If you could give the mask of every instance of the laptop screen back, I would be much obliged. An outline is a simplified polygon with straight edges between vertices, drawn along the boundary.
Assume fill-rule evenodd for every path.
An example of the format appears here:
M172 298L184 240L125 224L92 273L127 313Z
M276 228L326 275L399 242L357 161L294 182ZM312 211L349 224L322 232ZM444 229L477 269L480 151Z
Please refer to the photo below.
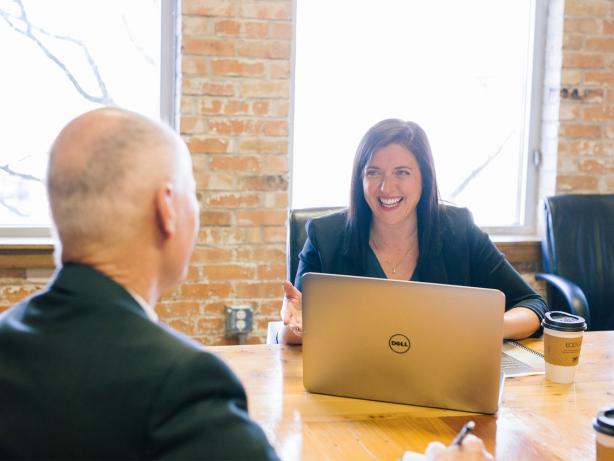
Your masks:
M312 392L366 399L486 413L495 413L498 407L501 380L500 365L505 297L497 290L405 281L336 275L308 273L303 278L303 375L305 389Z

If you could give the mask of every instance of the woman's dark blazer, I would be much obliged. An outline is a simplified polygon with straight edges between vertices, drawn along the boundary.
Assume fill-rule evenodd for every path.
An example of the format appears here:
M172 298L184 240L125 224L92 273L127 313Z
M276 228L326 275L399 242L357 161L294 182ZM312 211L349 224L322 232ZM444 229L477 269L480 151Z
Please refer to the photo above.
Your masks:
M506 310L519 306L531 309L542 320L547 309L546 303L520 276L491 241L486 233L474 224L471 214L467 209L450 206L441 206L441 230L429 256L425 258L420 257L415 271L418 281L498 289L504 293L506 298ZM347 210L312 219L306 225L307 239L299 257L299 262L295 284L300 291L302 274L312 272L387 278L379 264L360 264L344 251L344 240ZM371 260L377 261L369 247L367 251Z

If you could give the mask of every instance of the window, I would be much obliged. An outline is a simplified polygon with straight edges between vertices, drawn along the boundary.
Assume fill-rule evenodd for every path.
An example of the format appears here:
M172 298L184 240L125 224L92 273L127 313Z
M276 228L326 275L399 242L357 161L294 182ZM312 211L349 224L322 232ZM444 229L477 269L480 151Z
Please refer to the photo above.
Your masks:
M378 0L359 2L331 2L323 0L297 1L295 72L295 94L291 205L297 207L348 205L352 159L361 137L370 126L385 118L398 118L415 121L425 129L432 146L442 199L457 205L470 207L479 226L500 228L508 232L530 232L534 223L536 192L536 174L531 155L539 145L542 76L546 1L514 0L469 0L461 2L453 0Z
M3 129L0 145L0 236L47 236L50 222L44 184L44 178L49 147L61 128L74 117L88 110L105 105L118 105L156 118L161 117L174 126L175 60L177 7L172 0L124 0L120 2L102 2L98 0L0 0L0 60L5 64L0 75L0 125Z

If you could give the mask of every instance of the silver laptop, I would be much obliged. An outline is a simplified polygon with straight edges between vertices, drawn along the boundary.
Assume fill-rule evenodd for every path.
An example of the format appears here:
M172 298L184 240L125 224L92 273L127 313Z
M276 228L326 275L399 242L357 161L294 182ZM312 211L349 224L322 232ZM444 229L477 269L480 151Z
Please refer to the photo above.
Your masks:
M325 274L307 273L302 278L303 332L303 378L305 388L310 392L365 399L493 414L497 411L503 385L502 375L500 371L505 295L497 290L416 282Z

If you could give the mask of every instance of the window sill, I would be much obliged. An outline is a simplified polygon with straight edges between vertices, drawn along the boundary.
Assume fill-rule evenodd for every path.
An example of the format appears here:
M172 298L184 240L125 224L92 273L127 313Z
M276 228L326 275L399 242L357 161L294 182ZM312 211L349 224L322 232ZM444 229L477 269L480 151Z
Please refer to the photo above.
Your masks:
M43 268L55 268L53 256L55 245L53 238L14 238L0 238L0 269L20 269Z

